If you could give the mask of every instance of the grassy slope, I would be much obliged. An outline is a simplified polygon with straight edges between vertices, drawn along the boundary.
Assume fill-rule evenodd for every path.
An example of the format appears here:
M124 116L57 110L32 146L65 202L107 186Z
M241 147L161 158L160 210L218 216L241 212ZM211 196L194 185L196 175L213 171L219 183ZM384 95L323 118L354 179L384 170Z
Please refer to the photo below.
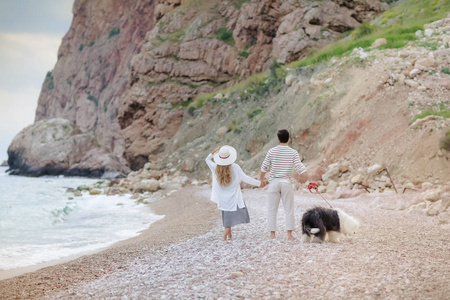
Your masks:
M344 34L342 39L319 50L313 51L306 57L299 61L293 62L286 66L278 67L276 71L278 78L286 76L286 69L294 69L306 66L311 66L320 63L328 61L333 57L340 57L358 47L367 48L378 38L385 38L388 44L382 45L379 49L404 47L408 42L416 39L415 32L419 30L424 30L423 25L444 18L450 10L450 0L410 0L386 11L378 18L370 23L365 22L359 27L350 33ZM272 83L271 76L273 72L266 72L253 75L242 82L223 90L207 94L200 94L189 106L189 110L194 110L203 106L204 103L213 99L218 94L229 96L235 93L239 93L241 97L254 92L260 92L262 86Z
M316 64L329 60L333 57L340 57L357 47L368 48L377 38L385 38L387 43L379 48L400 48L405 46L408 42L416 39L415 32L419 30L424 30L423 25L444 18L450 10L450 1L446 0L410 0L405 3L387 10L378 18L370 23L364 23L359 27L353 31L346 37L317 51L313 52L301 61L291 63L289 67L293 68Z

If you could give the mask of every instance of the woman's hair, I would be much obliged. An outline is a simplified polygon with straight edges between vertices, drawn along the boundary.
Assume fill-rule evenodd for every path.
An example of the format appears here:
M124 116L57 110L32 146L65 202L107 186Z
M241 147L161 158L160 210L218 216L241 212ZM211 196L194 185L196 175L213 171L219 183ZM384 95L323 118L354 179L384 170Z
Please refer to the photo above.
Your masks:
M221 186L226 186L230 184L232 180L231 167L231 165L222 166L217 164L216 173L218 181Z

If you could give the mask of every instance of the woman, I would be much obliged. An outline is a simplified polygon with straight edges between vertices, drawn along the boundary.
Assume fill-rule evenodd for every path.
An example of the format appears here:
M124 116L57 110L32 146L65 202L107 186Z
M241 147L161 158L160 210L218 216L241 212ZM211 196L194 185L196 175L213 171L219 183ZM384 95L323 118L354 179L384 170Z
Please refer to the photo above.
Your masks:
M234 163L237 157L236 151L233 147L225 145L226 146L220 146L210 153L206 159L206 163L212 172L212 191L211 200L217 203L219 208L222 212L222 217L224 229L223 240L232 239L231 227L235 225L250 222L249 215L243 199L240 187L241 180L255 186L264 187L265 183L261 184L261 181L252 178L246 175L238 165Z

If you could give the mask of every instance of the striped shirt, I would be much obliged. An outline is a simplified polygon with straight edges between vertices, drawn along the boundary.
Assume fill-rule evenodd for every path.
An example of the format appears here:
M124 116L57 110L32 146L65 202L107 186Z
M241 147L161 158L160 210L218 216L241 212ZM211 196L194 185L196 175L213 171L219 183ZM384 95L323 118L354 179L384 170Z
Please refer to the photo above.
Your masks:
M300 160L298 152L288 146L278 145L268 151L264 160L262 164L261 171L264 172L270 172L269 181L272 181L278 179L283 179L291 181L293 169L295 169L300 174L304 173L307 170Z

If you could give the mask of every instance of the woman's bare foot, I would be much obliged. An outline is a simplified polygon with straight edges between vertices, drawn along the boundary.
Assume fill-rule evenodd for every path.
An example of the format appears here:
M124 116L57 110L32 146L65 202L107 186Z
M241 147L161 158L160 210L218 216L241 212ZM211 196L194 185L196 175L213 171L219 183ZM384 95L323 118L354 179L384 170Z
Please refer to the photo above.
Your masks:
M232 238L231 231L231 227L226 227L224 231L223 238L224 241L228 240L227 239L227 238L230 239Z
M290 230L288 230L288 240L295 240L294 236L292 235L292 231Z
M275 231L271 231L270 238L272 239L276 239Z

